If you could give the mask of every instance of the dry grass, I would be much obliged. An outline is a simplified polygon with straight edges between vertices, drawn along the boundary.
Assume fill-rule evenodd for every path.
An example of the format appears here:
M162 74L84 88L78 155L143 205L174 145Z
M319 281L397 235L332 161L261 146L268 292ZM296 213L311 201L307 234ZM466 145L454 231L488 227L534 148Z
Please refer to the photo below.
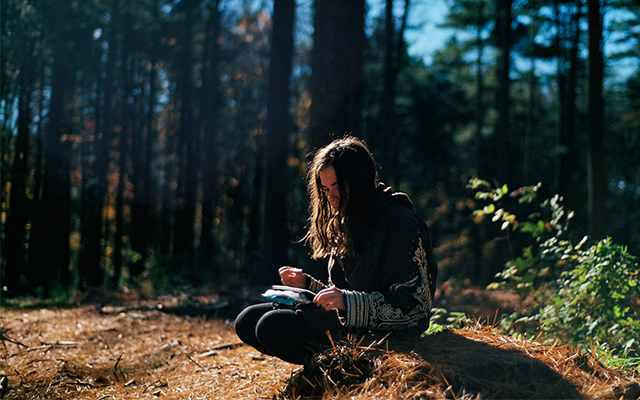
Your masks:
M82 306L68 309L2 310L0 325L6 339L0 347L0 367L8 381L8 391L0 398L15 399L198 399L269 399L297 367L270 357L265 357L246 346L240 346L230 323L217 320L174 315L149 307L142 309L108 309L106 313L99 313L96 306Z
M640 394L634 381L606 368L589 354L582 354L567 346L550 346L498 334L489 326L479 324L462 329L449 330L423 338L395 339L364 347L362 339L343 343L319 355L301 370L297 371L280 394L281 399L313 398L384 399L618 399L623 398L636 399Z
M176 315L168 312L177 300L165 299L162 310L156 307L157 302L137 303L127 307L78 306L73 308L3 309L0 318L0 369L5 376L9 388L0 389L0 398L15 399L252 399L297 398L404 399L559 398L620 399L630 379L604 367L590 356L579 354L565 346L548 346L496 334L490 327L479 325L453 331L447 331L421 339L384 340L371 346L364 341L337 345L318 356L303 369L260 354L250 347L239 344L230 323L220 319Z

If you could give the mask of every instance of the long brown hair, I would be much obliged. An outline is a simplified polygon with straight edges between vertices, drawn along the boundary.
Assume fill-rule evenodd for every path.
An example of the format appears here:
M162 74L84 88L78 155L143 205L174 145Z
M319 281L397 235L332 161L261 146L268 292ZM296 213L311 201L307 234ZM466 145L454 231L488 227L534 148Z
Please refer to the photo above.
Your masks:
M307 186L310 198L309 210L310 214L308 230L304 239L311 247L311 254L314 259L327 257L333 252L342 257L358 255L362 251L363 237L373 210L376 205L375 196L378 178L375 160L364 142L352 135L336 140L317 151L309 166ZM333 210L322 189L319 172L329 166L334 166L340 195L340 204L337 212Z

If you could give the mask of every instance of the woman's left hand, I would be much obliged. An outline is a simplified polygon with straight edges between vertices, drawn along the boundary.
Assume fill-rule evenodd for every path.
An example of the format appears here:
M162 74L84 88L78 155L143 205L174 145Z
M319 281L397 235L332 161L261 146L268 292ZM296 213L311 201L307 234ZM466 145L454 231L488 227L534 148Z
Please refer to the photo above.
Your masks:
M328 311L335 310L345 310L346 308L344 299L344 295L341 289L332 286L328 288L322 290L317 293L313 300L314 303L319 306L322 307Z

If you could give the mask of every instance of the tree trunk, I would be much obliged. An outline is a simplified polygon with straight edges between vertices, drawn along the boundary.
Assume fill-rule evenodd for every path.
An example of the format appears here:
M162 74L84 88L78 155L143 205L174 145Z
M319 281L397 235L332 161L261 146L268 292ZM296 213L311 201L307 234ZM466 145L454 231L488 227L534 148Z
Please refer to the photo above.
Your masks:
M576 11L572 14L570 26L565 26L560 16L559 2L555 2L557 39L556 43L558 62L558 77L560 113L558 128L559 143L562 150L559 157L558 184L557 190L563 197L568 208L575 211L581 201L579 180L576 176L579 166L577 152L577 146L575 138L576 114L576 96L578 68L578 53L581 30L579 24L581 13L582 0L576 0ZM566 40L569 45L562 45Z
M113 266L114 274L111 281L111 288L117 288L121 275L123 265L123 261L124 213L124 197L126 174L127 145L129 138L132 133L131 124L132 126L132 115L128 115L127 121L124 121L124 126L120 134L120 151L118 180L115 209L115 228L113 250Z
M291 97L290 84L292 69L294 44L293 35L296 0L280 0L274 2L268 89L267 100L266 139L264 157L264 212L262 234L263 259L261 273L255 274L257 281L277 277L277 270L280 266L288 264L287 251L291 243L288 227L290 179L288 165L288 159L290 154L289 143L292 128L290 110Z
M365 0L344 1L340 0L316 0L315 5L312 64L312 77L311 88L312 102L310 112L309 141L308 148L312 151L328 143L332 139L332 135L342 136L346 133L361 135L361 119L363 84L363 72L365 36L364 28Z
M203 83L202 104L204 123L204 149L205 154L203 169L203 188L202 231L199 252L199 264L204 268L210 268L210 275L216 276L216 269L214 263L216 240L214 221L216 200L219 194L220 188L218 167L219 163L218 144L218 131L217 126L219 107L219 66L220 60L218 40L220 33L221 14L219 9L220 1L216 0L209 4L209 15L205 37L205 61L203 69Z
M175 133L169 133L167 137L166 144L164 151L164 155L165 163L163 167L165 179L163 181L161 189L162 195L162 207L160 213L160 229L159 248L160 254L166 255L172 251L173 227L175 224L174 218L175 214L175 194L172 188L176 180L176 167L173 154L176 153L177 142Z
M68 287L70 283L69 261L70 257L69 240L71 228L70 163L70 153L69 144L62 139L69 131L67 116L65 110L71 75L67 58L67 29L70 6L66 0L54 1L50 14L55 15L53 33L56 39L53 48L52 84L49 117L45 139L44 157L45 167L43 178L42 200L34 218L29 250L29 260L28 279L31 292L35 295L38 288L42 288L45 296L49 295L54 281L59 280L63 287Z
M514 149L513 150L510 128L510 68L511 38L512 8L512 0L498 0L497 21L499 49L500 54L498 68L498 83L496 97L496 106L498 115L493 142L497 151L494 153L495 167L495 172L492 177L496 178L498 182L512 184L511 161Z
M482 35L483 28L486 22L484 9L485 5L484 0L477 1L478 9L476 27L476 44L477 52L475 78L476 89L474 113L475 123L475 144L473 152L474 161L472 163L473 167L479 168L485 149L485 140L483 136L483 130L485 122L485 113L486 107L484 101L484 72L483 68L484 42Z
M395 155L395 150L392 146L396 132L395 131L395 110L394 106L395 94L395 85L397 73L396 63L397 59L396 55L395 24L393 14L393 0L386 0L385 13L385 30L384 49L383 80L383 90L381 102L381 108L379 116L380 120L380 145L376 152L376 158L384 167L384 176L383 180L393 186L392 178L394 174L394 169L391 164L391 160Z
M524 132L523 147L522 178L523 184L530 184L539 176L537 162L537 147L533 145L535 136L538 132L538 124L536 110L538 103L537 92L538 94L538 80L536 74L536 63L537 59L533 53L533 49L535 45L535 38L539 29L539 24L536 18L533 17L529 29L529 47L531 52L530 57L530 66L527 75L527 99L526 118Z
M147 79L149 87L146 111L146 121L144 129L132 134L131 143L132 149L131 153L132 169L131 179L133 186L133 193L131 215L131 249L140 254L141 258L135 263L129 266L129 273L132 278L138 277L144 270L149 248L152 245L156 230L155 204L159 203L157 199L157 188L152 179L152 166L154 159L154 147L157 135L155 124L155 110L157 102L157 82L158 56L160 27L151 30L150 66ZM153 22L159 23L160 2L156 0L152 4Z
M179 65L180 71L180 125L178 135L178 161L179 165L178 186L178 199L176 213L174 248L175 253L181 255L193 255L195 240L195 217L199 177L200 149L194 115L194 99L195 95L193 77L194 72L193 43L193 36L192 27L195 16L195 4L191 4L189 9L185 10L182 43L182 54Z
M26 229L29 218L27 192L28 164L29 158L29 132L32 119L31 106L32 89L34 82L34 65L36 61L33 57L33 43L29 42L26 47L20 75L20 90L18 108L18 122L11 176L11 190L5 230L5 242L3 243L5 263L2 284L15 293L21 293L22 289L19 283L26 267Z
M588 117L589 127L588 185L589 233L592 239L602 239L605 234L605 196L606 190L605 169L603 139L604 135L604 104L602 95L604 70L603 53L602 20L600 4L600 0L588 0L589 41L588 39L589 55L588 63L589 67L588 75L589 87Z
M115 119L113 102L115 93L116 74L116 62L119 50L119 0L113 0L112 5L110 35L104 83L104 94L103 119L96 144L97 158L95 164L95 175L89 187L88 201L85 205L88 209L87 221L83 225L87 230L82 233L84 245L79 258L79 267L81 283L90 286L98 286L103 283L104 273L101 265L103 236L106 232L104 221L104 212L109 183L108 178Z

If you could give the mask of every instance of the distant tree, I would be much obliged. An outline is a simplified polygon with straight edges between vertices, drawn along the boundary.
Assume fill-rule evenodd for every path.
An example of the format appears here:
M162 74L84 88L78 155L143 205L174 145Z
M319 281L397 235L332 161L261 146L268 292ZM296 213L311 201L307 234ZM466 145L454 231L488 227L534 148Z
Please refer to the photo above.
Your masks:
M102 245L105 231L104 209L107 202L109 165L110 167L116 117L115 101L116 81L116 63L120 56L119 49L120 0L114 0L110 1L111 8L107 58L104 75L102 107L98 111L102 119L96 116L97 124L96 141L93 145L96 156L95 162L90 164L86 171L86 194L84 198L83 210L86 210L83 216L82 227L83 244L78 261L78 268L80 275L81 285L98 286L103 283L104 271L101 264L103 253Z
M261 244L263 223L261 215L264 205L262 186L264 182L265 128L268 109L268 80L271 25L269 15L263 10L244 12L232 30L233 48L225 69L225 74L234 76L229 83L230 100L238 106L229 108L230 126L226 136L233 150L237 152L229 166L232 179L228 180L227 193L232 202L226 211L235 225L230 233L228 246L238 255L235 261L241 264L240 274L243 278L252 276L262 264L262 248Z
M277 277L276 270L282 265L288 265L287 249L292 244L288 228L289 204L290 200L289 189L290 174L288 164L291 151L289 145L292 131L291 112L291 79L294 45L293 35L296 4L294 0L279 0L274 2L272 18L272 26L269 77L267 96L267 110L264 161L265 174L264 195L264 223L262 228L263 268L253 279L262 280Z
M640 218L640 194L637 189L640 185L640 169L637 164L637 154L640 154L640 68L636 67L624 84L615 84L605 88L604 96L606 100L605 125L607 129L607 138L604 143L607 182L616 183L607 189L607 235L611 235L616 242L628 244L630 254L640 254L640 227L637 222ZM607 2L608 7L615 7L615 13L625 17L615 19L606 35L615 41L617 50L607 59L614 68L618 63L625 62L629 65L640 65L640 33L636 29L640 24L640 3L626 0ZM611 67L609 75L614 71Z
M203 186L202 217L201 221L202 231L199 250L199 262L202 267L209 271L209 275L215 276L219 272L215 269L214 258L216 247L216 237L214 224L215 210L220 193L220 159L221 155L218 149L221 130L218 126L220 119L221 98L220 87L220 72L221 52L219 41L221 26L220 0L208 2L207 8L208 14L204 44L204 58L202 74L203 86L201 101L204 135L204 159L202 175Z
M177 185L177 198L175 222L174 251L179 255L194 255L195 237L195 221L197 202L197 195L199 188L199 171L201 164L201 142L195 118L196 113L195 72L194 24L198 9L197 1L185 1L178 4L174 10L182 22L182 27L178 38L180 49L178 58L174 60L176 77L178 81L179 110L180 114L177 141L178 176Z
M8 287L13 293L19 293L24 289L20 283L25 271L27 259L27 227L29 220L28 182L30 151L30 133L33 115L31 108L32 96L35 83L35 62L34 57L35 37L30 37L28 31L17 31L18 34L27 34L23 39L25 43L22 54L21 69L19 73L19 88L17 130L11 173L11 182L10 197L5 230L7 234L2 247L5 265L2 285Z
M117 180L115 200L115 212L114 221L115 229L113 239L113 252L112 259L113 275L110 284L111 288L117 288L120 283L124 260L123 258L125 229L125 189L127 185L128 168L127 168L130 152L129 147L130 141L134 131L133 122L135 119L132 104L127 104L123 107L122 128L119 134L119 141L117 163ZM128 76L135 76L133 73ZM132 85L124 85L126 87Z
M71 231L70 155L69 143L65 139L70 133L71 122L66 109L68 105L72 70L68 62L68 36L70 5L67 0L57 0L50 3L46 14L51 20L52 33L52 54L53 60L51 82L51 98L46 131L44 151L44 168L42 197L34 216L29 249L29 270L27 274L31 291L35 293L38 288L42 288L44 295L49 295L54 281L58 281L65 287L70 286L70 272L69 268L70 254L69 240Z
M541 5L545 0L526 2L516 13L529 18L528 24L522 28L526 30L526 35L521 42L518 49L522 55L529 63L529 68L522 73L522 84L524 88L522 96L526 104L524 114L524 118L520 118L521 123L514 128L523 132L522 147L522 182L526 184L541 178L544 169L541 160L545 157L540 145L544 141L543 128L543 117L544 101L544 96L539 92L540 84L540 79L537 66L539 60L537 39L542 29L543 20L539 12Z
M141 71L146 87L145 94L142 99L146 104L141 111L146 118L142 128L131 137L131 180L133 193L131 208L131 233L130 237L131 249L140 255L140 259L129 266L129 273L134 278L138 277L143 271L157 235L157 217L155 213L160 205L157 200L159 187L154 178L160 175L153 167L156 159L156 152L158 133L158 96L160 81L159 77L160 65L160 42L163 37L160 10L161 4L160 0L152 0L144 3L146 12L141 15L136 13L138 6L134 7L128 14L131 20L126 26L130 31L125 36L127 40L122 41L124 47L130 46L142 54L138 62L148 66ZM144 52L134 45L139 43L134 39L141 34L138 30L132 30L135 26L143 27L143 44ZM145 24L136 25L144 17Z
M309 139L308 148L311 152L332 140L330 134L339 135L349 133L361 135L361 120L363 85L363 72L365 37L364 26L365 0L344 1L340 0L315 0L311 90L312 101L310 109Z
M588 61L589 69L588 84L589 92L588 96L589 134L588 183L589 235L595 239L603 239L605 234L605 200L606 194L604 140L604 112L603 89L604 68L603 51L603 32L600 0L588 0L588 19L589 23L588 34L588 42L589 56Z
M485 50L489 45L489 31L494 21L491 12L491 4L483 0L458 0L453 2L445 21L443 27L469 31L474 35L463 43L463 47L472 51L475 59L475 89L473 93L474 133L472 140L473 148L470 155L472 168L478 169L481 157L481 151L484 147L485 136L483 132L486 128L486 114L489 106L486 94L487 78L489 66L486 67Z
M500 182L511 183L514 178L513 170L511 166L515 151L510 124L510 94L511 80L510 75L511 69L512 25L513 20L512 11L513 0L498 0L496 12L496 34L498 55L497 70L496 105L497 117L491 146L495 150L490 153L482 152L490 157L485 159L486 171L490 171L486 176L496 179Z
M579 49L581 42L582 0L577 0L570 2L562 2L554 0L554 19L556 29L555 50L557 61L557 74L559 114L557 124L559 143L558 169L556 175L556 183L555 190L564 197L567 205L570 209L575 210L582 201L584 191L579 172L585 168L580 168L579 156L580 150L575 132L578 113L577 105L578 75L581 70L582 63L578 56Z
M408 60L405 40L410 4L410 0L404 0L403 12L398 25L393 13L394 0L387 0L385 5L384 44L384 57L382 75L383 88L379 115L380 132L377 145L376 160L384 166L385 181L394 185L398 180L398 172L397 147L401 137L397 132L396 105L397 86L398 76Z

